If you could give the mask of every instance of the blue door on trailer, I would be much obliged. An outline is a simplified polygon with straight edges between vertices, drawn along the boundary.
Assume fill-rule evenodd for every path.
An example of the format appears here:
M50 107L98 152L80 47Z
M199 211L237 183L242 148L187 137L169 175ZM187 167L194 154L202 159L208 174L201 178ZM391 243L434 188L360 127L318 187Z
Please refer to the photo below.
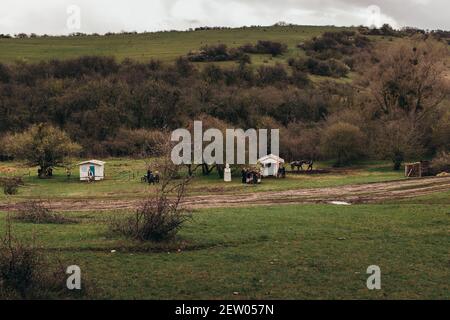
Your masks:
M90 171L92 175L92 177L96 178L95 177L95 166L93 165L90 166Z

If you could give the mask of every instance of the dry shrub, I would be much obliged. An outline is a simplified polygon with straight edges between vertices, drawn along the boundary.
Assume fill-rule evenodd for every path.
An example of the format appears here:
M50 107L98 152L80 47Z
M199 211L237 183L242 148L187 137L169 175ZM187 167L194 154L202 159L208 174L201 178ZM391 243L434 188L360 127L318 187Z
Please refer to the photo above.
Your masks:
M138 208L133 216L123 221L114 221L112 225L112 231L119 233L127 237L143 241L153 241L157 242L170 240L174 238L177 233L182 226L191 216L178 210L168 198L159 196L146 201Z
M447 101L443 106L444 111L446 109L449 111L442 112L437 120L432 126L432 136L431 136L433 147L437 150L450 150L450 101Z
M253 54L270 54L273 56L277 56L283 54L287 52L288 48L287 44L282 43L278 42L262 40L259 40L256 45L248 44L246 44L240 47L239 50L246 53Z
M14 220L22 222L38 224L61 224L74 223L74 221L63 216L53 213L50 208L40 201L29 201L21 204L18 210L14 216Z
M281 85L288 80L288 76L287 72L284 67L280 64L276 64L275 66L267 66L263 65L261 66L257 69L258 81L261 85L269 85L273 84L278 83Z
M181 208L180 204L186 193L186 189L192 177L188 176L180 177L177 166L173 164L168 156L162 159L162 163L155 166L161 174L161 180L158 191L141 204L133 216L123 220L113 220L110 227L111 231L140 241L154 241L158 242L163 241L172 240L185 222L192 218L186 211ZM170 152L165 153L170 155Z
M419 130L414 122L404 118L405 119L393 120L388 120L384 119L377 122L377 126L374 129L373 149L379 158L391 159L394 164L394 170L400 170L402 164L405 160L421 158L425 152L423 145L423 136L421 130Z
M298 123L292 123L287 126L287 128L281 128L281 138L280 145L283 152L283 156L290 161L306 159L309 160L317 160L322 158L320 147L321 131L319 127L308 124Z
M63 297L68 294L66 286L66 276L63 268L55 269L51 271L53 268L44 256L40 252L36 246L32 246L26 245L13 237L12 233L10 220L8 218L5 236L0 239L0 299L41 299L58 298Z
M446 152L443 152L438 155L432 160L431 167L433 174L438 174L444 172L450 173L450 153Z
M362 77L370 84L368 88L375 100L381 114L397 116L402 113L410 117L414 115L420 121L427 113L434 112L448 94L449 87L446 75L447 70L446 63L448 56L448 48L432 40L428 40L417 43L396 43L386 48L381 48L375 52L375 56L379 63L370 65Z
M124 156L128 155L139 156L143 155L156 157L161 155L161 150L158 150L159 142L166 139L166 135L163 131L140 129L134 130L124 129L120 129L115 136L110 138L102 143L102 147L107 151L107 154L115 156Z
M3 190L5 195L14 195L18 193L18 190L21 185L23 185L23 181L22 178L18 177L13 177L11 178L1 178L0 181L1 186L2 184Z

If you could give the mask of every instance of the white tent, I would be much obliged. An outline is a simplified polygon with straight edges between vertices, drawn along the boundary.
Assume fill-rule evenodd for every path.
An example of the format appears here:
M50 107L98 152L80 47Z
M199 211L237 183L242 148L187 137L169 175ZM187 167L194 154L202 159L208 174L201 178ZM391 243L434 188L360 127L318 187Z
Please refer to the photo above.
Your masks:
M281 165L285 163L284 159L283 159L278 156L272 154L259 158L258 162L261 166L261 175L264 177L274 176L278 176L278 171L281 166Z
M97 160L91 160L83 162L82 162L78 164L80 167L80 180L83 181L88 181L91 176L94 181L99 181L104 179L104 168L105 162Z

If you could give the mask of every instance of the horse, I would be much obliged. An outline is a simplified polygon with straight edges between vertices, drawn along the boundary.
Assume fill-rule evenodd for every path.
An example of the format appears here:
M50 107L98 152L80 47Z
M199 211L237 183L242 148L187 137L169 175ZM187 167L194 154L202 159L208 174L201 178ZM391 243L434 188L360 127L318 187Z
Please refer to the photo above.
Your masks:
M304 165L308 165L307 171L312 171L313 169L314 161L312 160L302 160L300 161L294 161L290 163L292 171L294 171L296 167L297 169L297 171L304 170L303 167Z

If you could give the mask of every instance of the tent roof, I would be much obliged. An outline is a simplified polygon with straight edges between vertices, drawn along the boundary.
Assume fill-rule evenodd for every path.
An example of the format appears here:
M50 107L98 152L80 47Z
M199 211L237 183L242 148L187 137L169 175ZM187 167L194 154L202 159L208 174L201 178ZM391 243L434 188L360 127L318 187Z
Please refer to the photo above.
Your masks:
M258 162L263 163L285 163L284 159L283 159L278 156L271 154L266 156L265 156L259 159Z
M86 161L78 163L78 165L91 164L100 165L98 166L102 166L107 162L105 162L98 160L89 160L87 161Z

